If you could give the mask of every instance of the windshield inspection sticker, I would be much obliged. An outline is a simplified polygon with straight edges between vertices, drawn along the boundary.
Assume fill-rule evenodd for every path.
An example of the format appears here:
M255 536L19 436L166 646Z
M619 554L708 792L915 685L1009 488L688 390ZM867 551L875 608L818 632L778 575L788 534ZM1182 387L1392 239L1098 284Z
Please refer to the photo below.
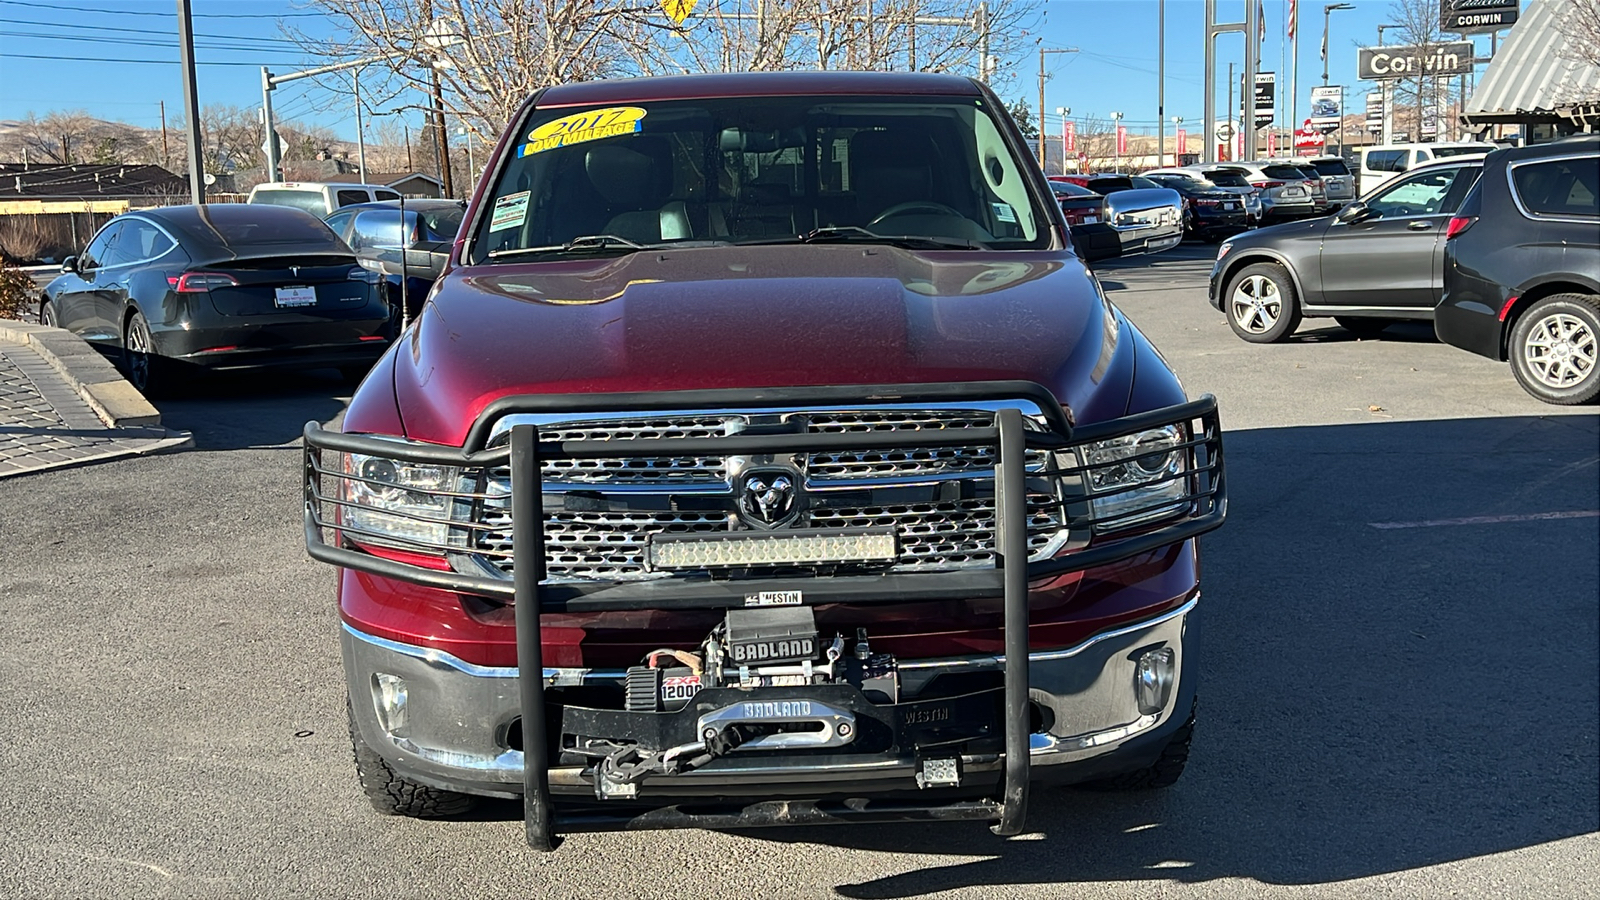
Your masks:
M493 209L489 231L494 232L521 226L526 218L530 197L529 190L497 198Z
M1014 210L1009 204L1001 202L996 202L991 204L996 219L1001 222L1016 223L1017 219Z
M522 157L569 145L642 131L642 120L647 114L646 109L635 107L610 107L566 116L541 125L529 133L529 142L518 147L516 156Z

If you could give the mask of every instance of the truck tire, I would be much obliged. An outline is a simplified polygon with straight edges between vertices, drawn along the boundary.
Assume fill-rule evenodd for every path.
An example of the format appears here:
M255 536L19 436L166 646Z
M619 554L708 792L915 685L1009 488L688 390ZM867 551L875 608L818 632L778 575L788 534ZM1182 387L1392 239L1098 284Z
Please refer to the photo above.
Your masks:
M355 721L350 701L347 696L347 713L356 769L363 790L376 811L384 815L404 816L416 818L446 818L464 814L475 806L477 799L469 795L430 787L404 778L395 773L381 756L364 742Z
M1246 265L1229 281L1223 299L1223 307L1231 328L1238 337L1251 343L1276 343L1287 339L1299 325L1302 318L1294 283L1287 269L1278 263L1265 262Z
M1155 762L1148 767L1078 784L1079 789L1106 792L1142 791L1169 787L1178 781L1184 770L1188 759L1195 721L1195 711L1193 706L1189 717L1168 742Z
M1508 354L1514 376L1527 393L1544 402L1559 405L1576 405L1590 402L1600 395L1600 297L1574 293L1564 293L1546 297L1536 302L1518 317L1511 331Z

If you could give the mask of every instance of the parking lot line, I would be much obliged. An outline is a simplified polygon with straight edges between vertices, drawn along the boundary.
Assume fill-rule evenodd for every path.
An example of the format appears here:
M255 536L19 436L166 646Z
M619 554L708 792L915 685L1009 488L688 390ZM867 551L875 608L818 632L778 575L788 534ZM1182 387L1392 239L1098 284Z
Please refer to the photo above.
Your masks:
M1399 522L1378 522L1368 523L1370 527L1381 530L1449 526L1511 523L1516 522L1600 517L1600 510L1573 510L1514 515L1486 516Z

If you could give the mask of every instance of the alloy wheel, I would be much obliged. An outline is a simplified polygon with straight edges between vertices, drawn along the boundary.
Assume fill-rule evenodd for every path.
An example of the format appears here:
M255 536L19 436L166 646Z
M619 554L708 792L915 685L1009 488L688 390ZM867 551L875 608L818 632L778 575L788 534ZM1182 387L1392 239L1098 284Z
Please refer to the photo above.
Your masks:
M1597 353L1597 336L1587 323L1575 316L1562 312L1556 312L1542 318L1533 324L1523 344L1523 355L1529 374L1546 386L1559 389L1570 388L1584 380L1594 369L1600 357Z
M125 344L125 357L129 380L136 389L145 390L149 381L151 341L148 329L139 317L135 317L128 326Z
M1273 280L1262 275L1250 275L1239 282L1234 288L1230 302L1233 318L1240 328L1254 334L1265 333L1276 325L1282 313L1282 297L1277 285Z

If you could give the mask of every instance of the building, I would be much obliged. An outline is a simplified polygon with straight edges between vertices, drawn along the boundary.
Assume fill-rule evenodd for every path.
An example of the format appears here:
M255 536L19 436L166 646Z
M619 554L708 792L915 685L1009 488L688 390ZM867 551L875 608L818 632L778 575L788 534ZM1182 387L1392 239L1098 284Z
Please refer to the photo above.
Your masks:
M1476 128L1517 126L1526 142L1550 140L1567 134L1600 130L1600 68L1579 58L1578 39L1566 19L1579 0L1531 0L1486 70L1466 105L1461 121Z

